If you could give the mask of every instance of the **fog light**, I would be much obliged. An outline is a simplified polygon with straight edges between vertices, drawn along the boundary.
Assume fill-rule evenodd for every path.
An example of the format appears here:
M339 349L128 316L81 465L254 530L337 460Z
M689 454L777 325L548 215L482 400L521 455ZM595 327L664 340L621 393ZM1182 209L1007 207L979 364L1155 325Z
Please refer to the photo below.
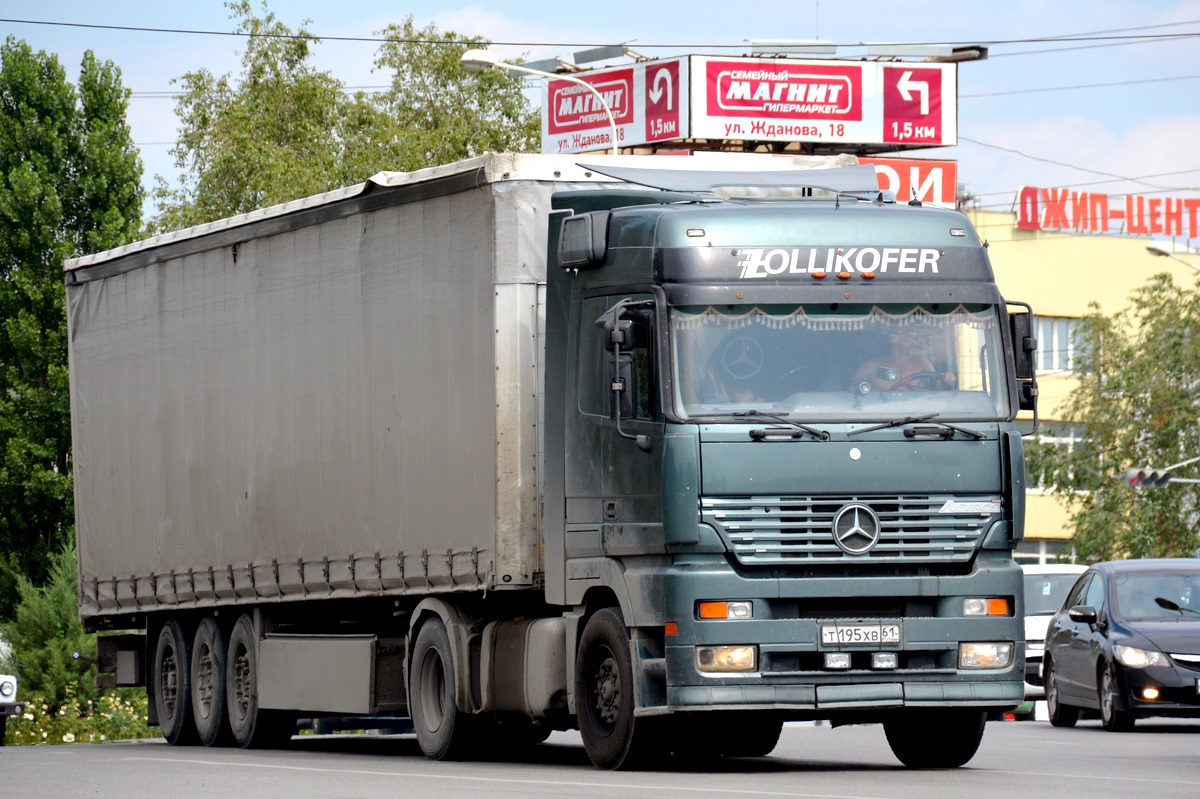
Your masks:
M696 648L696 662L698 670L702 672L752 672L756 670L757 662L757 650L756 646L740 645L738 646L701 646Z
M1159 698L1160 694L1159 690L1154 687L1147 687L1143 689L1142 694L1143 699L1151 701L1157 700Z
M1012 663L1013 655L1013 644L1009 642L974 642L972 643L961 643L959 648L958 667L962 669L999 669L1008 667Z
M839 670L849 669L851 666L851 658L849 653L832 652L824 654L824 664L826 669Z
M993 598L967 598L963 600L963 615L968 616L1009 616L1009 604L1006 598L991 597Z
M872 669L885 670L893 670L898 668L898 654L894 652L877 652L872 653L871 664Z

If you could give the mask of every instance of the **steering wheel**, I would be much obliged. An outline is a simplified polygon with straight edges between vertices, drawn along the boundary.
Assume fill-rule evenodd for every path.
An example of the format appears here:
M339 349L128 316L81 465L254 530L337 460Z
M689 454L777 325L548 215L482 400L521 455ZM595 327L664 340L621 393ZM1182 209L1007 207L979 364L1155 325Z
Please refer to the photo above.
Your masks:
M944 374L934 371L919 371L898 379L887 390L891 391L904 389L915 390L934 390L938 382L943 380Z

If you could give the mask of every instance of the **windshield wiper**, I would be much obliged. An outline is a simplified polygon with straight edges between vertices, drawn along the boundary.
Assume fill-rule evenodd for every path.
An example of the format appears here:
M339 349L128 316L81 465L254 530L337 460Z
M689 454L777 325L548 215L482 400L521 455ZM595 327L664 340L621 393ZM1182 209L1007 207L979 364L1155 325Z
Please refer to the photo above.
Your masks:
M1186 612L1196 615L1200 615L1200 611L1183 607L1171 600L1163 597L1157 597L1154 601L1159 606L1167 610L1173 611L1182 614Z
M905 436L911 438L920 435L937 435L945 439L952 438L956 432L964 434L978 440L986 438L986 434L979 431L961 427L944 422L936 422L931 426L906 428L904 432Z
M941 414L934 412L919 416L912 416L894 420L876 425L858 429L850 432L846 435L856 435L862 433L870 432L901 425L927 421L935 418Z
M830 436L828 431L818 429L786 418L786 413L774 414L755 409L731 412L732 417L755 417L767 419L797 428L797 432L802 432L812 435L821 440L829 440ZM771 432L769 429L755 429L750 431L751 439L762 440L770 436ZM797 438L794 433L791 438Z

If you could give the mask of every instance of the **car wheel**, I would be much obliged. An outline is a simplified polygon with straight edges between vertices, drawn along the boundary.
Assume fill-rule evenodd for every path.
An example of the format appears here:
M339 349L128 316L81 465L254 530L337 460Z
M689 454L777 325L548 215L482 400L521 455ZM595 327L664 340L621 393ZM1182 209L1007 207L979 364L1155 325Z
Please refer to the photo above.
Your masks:
M1119 698L1117 694L1119 690L1111 669L1101 663L1100 670L1099 689L1099 702L1101 713L1101 718L1104 729L1113 732L1125 732L1130 731L1134 728L1135 718L1132 713L1118 709Z
M1049 720L1053 726L1067 728L1075 726L1079 716L1079 709L1062 704L1056 675L1051 661L1047 658L1044 662L1045 691Z

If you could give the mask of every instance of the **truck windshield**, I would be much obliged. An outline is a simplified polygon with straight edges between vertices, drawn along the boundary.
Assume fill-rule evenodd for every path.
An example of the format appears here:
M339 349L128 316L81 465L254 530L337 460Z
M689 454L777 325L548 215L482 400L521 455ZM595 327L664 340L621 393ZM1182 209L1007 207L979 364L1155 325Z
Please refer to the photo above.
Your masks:
M752 409L783 414L794 420L863 421L932 414L941 418L989 420L1009 418L1008 397L998 311L994 306L933 304L824 305L745 305L673 307L672 336L676 409L685 417L719 416Z

